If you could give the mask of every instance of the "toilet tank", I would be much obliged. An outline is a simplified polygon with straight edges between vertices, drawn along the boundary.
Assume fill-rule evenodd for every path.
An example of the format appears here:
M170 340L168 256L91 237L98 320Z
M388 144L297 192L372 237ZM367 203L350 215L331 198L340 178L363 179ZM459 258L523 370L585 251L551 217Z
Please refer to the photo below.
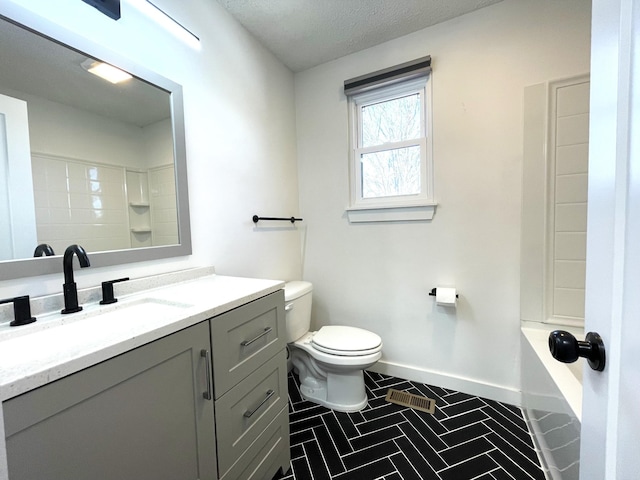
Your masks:
M303 281L293 281L285 283L285 311L287 338L287 343L297 340L308 332L310 328L310 321L312 301L312 283Z

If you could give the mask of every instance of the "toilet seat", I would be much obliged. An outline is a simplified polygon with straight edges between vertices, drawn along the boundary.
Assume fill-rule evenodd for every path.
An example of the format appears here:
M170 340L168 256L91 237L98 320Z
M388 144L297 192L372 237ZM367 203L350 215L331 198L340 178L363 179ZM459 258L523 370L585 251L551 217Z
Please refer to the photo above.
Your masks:
M324 326L313 335L311 342L314 349L328 354L342 356L364 356L378 353L382 347L382 339L376 334L366 330L355 327L343 326Z
M314 358L318 362L326 366L325 368L337 366L359 368L363 368L376 362L381 358L382 345L377 349L373 349L373 353L356 354L346 355L342 351L340 354L326 353L320 350L313 345L313 337L316 332L309 332L291 344L292 348L297 348L306 352L309 356Z

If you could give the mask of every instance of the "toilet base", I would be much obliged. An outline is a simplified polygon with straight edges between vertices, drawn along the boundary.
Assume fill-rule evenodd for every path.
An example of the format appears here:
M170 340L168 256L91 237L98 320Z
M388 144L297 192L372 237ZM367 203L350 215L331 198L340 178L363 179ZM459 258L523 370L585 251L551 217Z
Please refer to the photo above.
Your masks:
M300 392L304 399L337 411L349 413L359 411L366 407L368 403L364 382L363 371L359 370L344 372L338 374L327 372L324 378L310 375L306 367L294 358L294 372L298 374L300 382Z
M301 386L300 391L303 398L308 401L318 404L333 410L346 413L351 413L359 411L367 407L368 401L366 397L357 403L352 404L338 403L329 401L326 397L326 390L310 389L306 389Z

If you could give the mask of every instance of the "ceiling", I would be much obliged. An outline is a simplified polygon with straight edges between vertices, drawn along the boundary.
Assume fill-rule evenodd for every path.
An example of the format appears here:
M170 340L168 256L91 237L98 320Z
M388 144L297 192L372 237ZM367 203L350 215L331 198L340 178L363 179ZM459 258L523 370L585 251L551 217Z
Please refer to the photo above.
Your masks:
M312 67L405 35L496 3L503 0L216 0L252 34L294 72L302 71Z
M152 86L136 78L122 84L114 85L86 72L81 66L88 56L0 18L0 57L2 64L0 71L0 92L18 96L20 92L111 118L120 121L143 127L170 117L170 101L168 92Z
M503 0L217 0L261 42L294 72L300 71L407 34L498 2ZM169 97L166 92L149 86L145 82L133 81L114 86L86 73L79 65L88 57L3 20L0 20L0 55L4 68L0 69L0 88L23 92L89 111L97 111L107 116L140 126L145 126L167 117L169 110Z

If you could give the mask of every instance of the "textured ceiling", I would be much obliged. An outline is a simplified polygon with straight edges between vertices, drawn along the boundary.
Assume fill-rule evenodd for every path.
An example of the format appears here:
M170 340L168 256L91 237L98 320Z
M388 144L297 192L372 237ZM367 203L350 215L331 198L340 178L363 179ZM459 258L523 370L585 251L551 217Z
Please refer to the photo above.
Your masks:
M493 4L502 0L216 0L222 5L250 32L294 72L301 71L323 63L364 49Z

